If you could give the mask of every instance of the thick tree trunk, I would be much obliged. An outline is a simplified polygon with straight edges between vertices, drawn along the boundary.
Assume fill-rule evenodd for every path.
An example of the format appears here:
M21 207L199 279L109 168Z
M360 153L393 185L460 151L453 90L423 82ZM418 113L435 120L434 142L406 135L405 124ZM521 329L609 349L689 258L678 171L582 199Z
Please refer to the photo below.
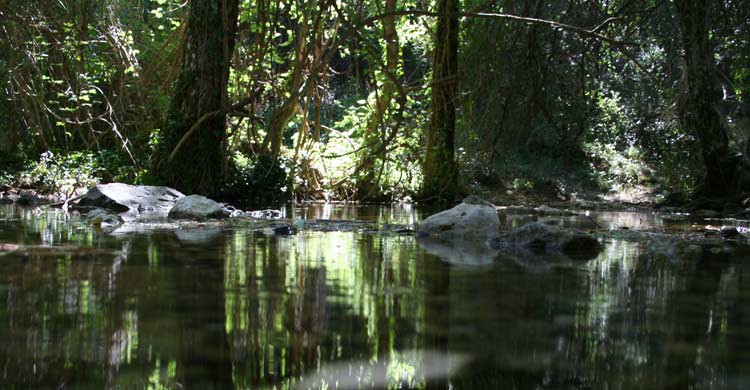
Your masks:
M226 112L228 107L227 86L231 56L234 48L239 0L191 0L190 4L187 31L183 45L182 68L173 93L163 140L157 160L157 173L167 184L187 193L215 194L224 180L224 147Z
M437 12L442 15L438 21L433 63L432 95L430 124L427 132L424 171L423 196L427 198L438 198L450 201L457 195L457 171L454 154L454 137L456 121L456 113L455 94L457 81L458 45L458 0L439 0Z
M710 0L676 0L675 4L682 35L685 68L683 77L686 85L680 112L680 119L686 131L697 136L700 143L705 166L705 174L703 189L704 195L725 195L730 189L732 170L722 167L722 162L726 159L728 151L728 135L717 108L722 98L714 60L714 55L709 38L709 26Z

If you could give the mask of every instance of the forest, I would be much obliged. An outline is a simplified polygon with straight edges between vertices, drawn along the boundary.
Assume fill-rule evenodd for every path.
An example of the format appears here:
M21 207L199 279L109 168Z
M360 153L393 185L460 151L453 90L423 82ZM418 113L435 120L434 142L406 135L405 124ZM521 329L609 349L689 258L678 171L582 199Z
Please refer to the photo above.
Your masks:
M28 188L65 199L101 181L168 185L187 193L208 195L244 206L300 201L454 201L467 194L535 194L562 199L605 196L609 199L672 202L720 202L719 207L739 207L750 191L749 161L750 9L741 0L569 0L425 1L403 0L353 1L307 0L105 0L0 1L3 38L0 42L0 182L6 188Z
M0 357L1 389L470 389L750 389L750 56L750 6L743 0L0 0Z

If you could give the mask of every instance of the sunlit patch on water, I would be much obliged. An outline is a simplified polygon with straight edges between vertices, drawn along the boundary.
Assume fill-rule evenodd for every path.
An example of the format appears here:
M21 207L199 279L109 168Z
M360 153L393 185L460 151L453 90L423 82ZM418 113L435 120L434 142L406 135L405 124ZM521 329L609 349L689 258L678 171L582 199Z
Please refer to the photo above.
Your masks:
M437 351L425 350L412 350L400 352L396 351L380 361L358 360L328 363L313 372L304 376L300 383L294 387L299 390L324 389L393 388L397 389L426 387L427 383L433 383L438 380L446 380L460 371L469 361L469 357L463 354L451 354Z

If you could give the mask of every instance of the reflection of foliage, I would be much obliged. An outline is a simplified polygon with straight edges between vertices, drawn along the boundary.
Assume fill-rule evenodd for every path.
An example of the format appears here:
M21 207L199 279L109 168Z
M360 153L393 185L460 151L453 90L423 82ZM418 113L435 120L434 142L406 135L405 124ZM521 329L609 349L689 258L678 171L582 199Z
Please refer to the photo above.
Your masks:
M3 229L3 235L19 233L15 240L30 244L27 255L3 254L0 290L7 294L7 303L0 305L0 354L9 368L3 384L23 383L27 387L47 388L60 372L86 373L77 378L79 387L177 389L186 370L196 369L196 356L232 372L223 387L294 389L300 378L321 373L337 363L355 362L365 381L388 380L387 388L433 388L424 376L429 348L470 353L476 359L450 379L455 388L537 388L544 384L599 388L663 388L673 382L670 369L693 370L701 375L681 380L700 388L734 380L738 374L724 369L737 352L734 346L744 338L743 321L728 309L741 303L746 295L742 277L749 268L741 262L717 269L709 279L700 263L712 254L697 252L672 263L639 244L613 238L599 258L553 272L487 272L448 266L423 253L410 237L344 232L303 232L294 237L267 237L247 229L229 229L218 244L190 250L170 242L171 233L106 237L80 226L57 210L0 209L3 220L21 221L17 229ZM614 217L623 226L637 226L643 214L623 213ZM387 362L387 374L373 379L371 367ZM114 263L112 250L128 252L128 262ZM184 354L184 343L201 343L196 354ZM44 361L33 375L27 367L33 358ZM215 381L214 370L193 376ZM202 263L186 259L186 254L201 256ZM549 370L559 364L576 370ZM227 339L203 337L209 331ZM50 257L50 249L61 251Z
M315 374L305 362L314 360L318 366L330 361L363 358L348 346L351 340L361 339L365 343L361 347L366 360L393 359L394 365L388 375L399 377L397 383L404 381L415 384L422 383L422 379L410 375L414 368L400 363L395 349L403 345L417 345L416 335L397 334L397 329L392 322L395 317L412 327L424 321L423 302L385 292L407 289L422 294L416 278L420 264L411 258L416 245L412 240L400 237L383 237L335 232L311 235L299 240L282 240L271 243L248 232L236 231L228 242L225 268L226 328L233 356L238 356L233 365L235 383L248 387L256 383L281 383L280 389L293 388L301 374ZM270 291L283 291L280 295L247 296L248 288ZM269 359L279 360L277 364L286 368L284 373L259 363ZM330 321L331 315L342 315L349 321ZM320 350L305 348L299 345L319 345ZM361 325L351 329L351 320ZM295 331L289 332L289 326L294 326ZM398 337L399 345L392 343ZM272 275L268 267L275 268ZM389 261L372 261L381 258ZM341 248L347 248L344 256Z
M169 360L167 367L161 367L161 360L157 354L154 367L152 372L148 379L148 385L145 389L152 390L165 390L178 389L183 387L176 383L175 383L177 363L177 360Z

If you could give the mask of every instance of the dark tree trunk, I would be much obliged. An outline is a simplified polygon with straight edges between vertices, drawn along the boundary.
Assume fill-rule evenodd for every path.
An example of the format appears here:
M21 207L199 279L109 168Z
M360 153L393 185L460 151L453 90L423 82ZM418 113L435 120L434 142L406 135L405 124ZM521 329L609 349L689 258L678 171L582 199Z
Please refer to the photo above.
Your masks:
M157 158L157 175L167 184L187 193L216 194L224 178L224 149L226 114L228 105L227 86L231 56L234 48L239 0L191 0L190 4L187 31L183 44L182 69L174 89L163 139Z
M683 79L685 86L680 112L680 119L686 131L698 137L705 165L705 176L703 186L704 195L725 195L730 189L732 170L721 166L728 153L728 135L717 108L722 98L714 60L714 53L709 38L709 17L711 0L676 0L675 4L681 31L685 65Z
M427 132L424 171L423 196L427 198L436 198L451 201L457 194L457 172L454 154L454 137L456 121L456 113L455 94L457 81L458 45L458 0L439 0L437 12L442 15L438 21L433 61L431 115L429 127Z

